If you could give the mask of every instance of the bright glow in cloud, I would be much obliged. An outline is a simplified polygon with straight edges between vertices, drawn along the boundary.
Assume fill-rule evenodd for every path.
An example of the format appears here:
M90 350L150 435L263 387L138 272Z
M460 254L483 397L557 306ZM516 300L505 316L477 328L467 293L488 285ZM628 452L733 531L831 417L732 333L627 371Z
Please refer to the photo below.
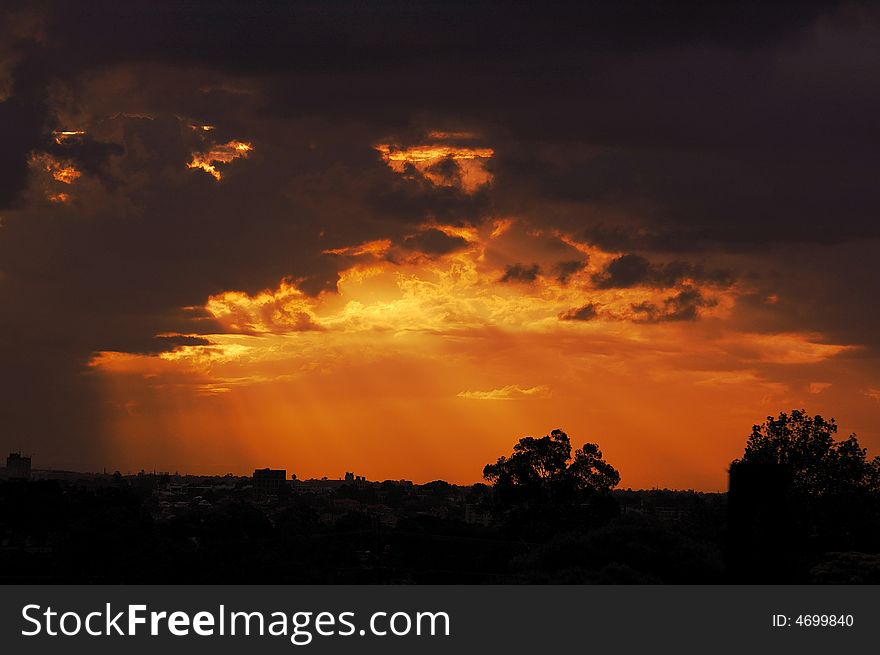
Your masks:
M203 152L192 152L192 159L186 166L191 169L200 169L209 174L217 180L221 180L222 174L215 164L228 164L238 158L247 158L253 149L252 144L245 142L233 140L221 145L215 145Z
M55 204L67 204L71 202L73 196L67 190L61 191L64 187L60 187L61 184L68 186L75 184L83 175L71 161L54 157L47 153L33 152L30 157L29 164L32 170L36 172L36 178L46 199Z
M487 391L463 391L457 394L458 397L467 399L478 400L504 401L513 400L518 398L539 397L546 397L550 395L549 387L539 386L524 388L517 385L508 385L501 388Z
M76 169L70 161L56 158L46 153L34 153L31 158L31 164L39 169L49 174L56 181L66 184L72 184L80 178L82 173Z
M54 131L53 136L55 143L61 145L67 141L71 139L85 135L85 131L79 130L74 130L70 131Z
M345 255L357 256L362 255L373 255L377 257L382 257L391 249L391 241L388 239L380 239L366 242L358 245L324 250L322 254Z
M389 167L397 173L404 174L409 165L436 186L459 186L467 193L473 193L492 181L492 175L485 169L485 163L495 155L493 149L486 147L463 147L436 143L406 147L400 147L390 144L379 144L375 147ZM450 134L434 132L430 134L439 138L447 138Z
M619 289L597 288L594 276L620 253L607 252L563 234L539 233L516 220L449 229L449 234L467 234L467 247L436 258L388 259L390 240L378 239L328 252L359 257L339 278L338 292L307 296L292 279L254 295L232 290L209 297L204 308L220 327L206 345L186 345L157 356L99 352L91 364L111 381L116 412L111 417L115 429L131 436L120 453L133 458L132 440L148 451L148 437L160 431L187 434L190 444L209 443L213 433L231 434L253 460L287 462L300 476L333 474L333 466L355 465L372 477L444 478L462 482L475 482L483 465L507 450L515 437L563 426L579 439L597 441L625 474L625 484L723 488L724 465L706 469L707 461L727 462L741 451L743 433L759 413L801 403L806 387L796 371L809 366L814 379L833 381L836 358L852 347L828 342L820 333L758 333L737 327L738 299L749 288L685 280L669 290L643 286ZM689 287L716 302L698 308L690 320L644 322L631 315L631 306L650 301L659 306ZM538 263L541 272L531 282L504 283L501 276L526 253ZM563 282L555 271L553 261L590 254ZM715 425L713 439L702 443L681 435L684 426ZM560 320L561 313L593 303L597 309L587 320ZM807 399L823 399L837 387L828 386ZM144 404L174 407L130 412ZM654 463L665 458L676 465L658 469ZM153 415L171 423L149 427Z

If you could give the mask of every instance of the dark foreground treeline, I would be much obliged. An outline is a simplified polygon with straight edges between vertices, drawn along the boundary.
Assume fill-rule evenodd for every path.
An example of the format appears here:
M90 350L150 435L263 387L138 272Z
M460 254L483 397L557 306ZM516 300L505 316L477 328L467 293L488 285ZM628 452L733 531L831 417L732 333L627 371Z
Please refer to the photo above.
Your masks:
M596 526L579 525L539 537L508 526L465 522L462 508L447 489L437 489L434 499L422 492L411 500L391 483L376 489L341 488L329 497L289 493L273 499L253 498L251 492L206 494L169 519L155 519L151 497L126 482L97 487L62 484L56 481L0 483L0 578L1 582L138 583L542 583L714 582L724 580L723 536L725 516L724 495L677 492L620 492L606 509L611 513ZM371 510L378 503L402 514L393 526ZM487 493L479 488L467 492L466 505L476 507ZM328 508L338 512L328 521Z
M248 479L220 478L188 487L154 476L116 477L97 484L50 481L9 481L0 483L0 583L641 583L880 583L880 506L878 461L870 461L854 439L834 441L835 424L795 411L755 427L742 458L732 464L730 493L614 490L620 478L595 445L587 444L573 453L567 436L558 430L545 437L520 439L512 455L486 467L483 474L491 484L457 487L440 482L414 486L396 482L350 484L327 493L311 493L286 486L274 494L257 493Z

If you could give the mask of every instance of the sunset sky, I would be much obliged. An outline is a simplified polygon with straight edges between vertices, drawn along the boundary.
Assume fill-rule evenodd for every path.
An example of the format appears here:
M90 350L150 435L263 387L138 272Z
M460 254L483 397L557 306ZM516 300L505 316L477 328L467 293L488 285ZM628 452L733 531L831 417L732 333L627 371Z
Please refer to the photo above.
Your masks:
M740 454L752 424L793 407L833 417L875 454L880 453L880 159L875 152L880 132L880 12L859 3L742 4L725 10L698 2L644 2L559 5L432 2L65 3L12 1L0 11L0 445L33 454L36 468L250 473L256 467L285 468L303 478L357 473L371 478L478 482L484 465L509 452L517 438L563 428L577 445L594 441L622 475L622 486L725 489L728 462Z

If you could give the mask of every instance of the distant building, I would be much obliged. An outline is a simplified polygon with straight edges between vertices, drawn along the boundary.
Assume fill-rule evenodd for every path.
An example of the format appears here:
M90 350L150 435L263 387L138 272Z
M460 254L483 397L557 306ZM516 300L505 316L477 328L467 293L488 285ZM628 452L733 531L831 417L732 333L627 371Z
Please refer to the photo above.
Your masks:
M285 469L272 469L266 468L264 469L256 469L253 474L253 484L254 488L257 493L266 495L271 494L277 494L286 483L287 474Z
M20 452L18 453L10 453L7 458L6 463L6 476L10 479L30 479L31 473L31 457L22 456Z
M365 476L360 476L355 474L351 472L346 472L344 478L344 482L349 485L353 485L357 487L363 487L367 486L367 482Z
M293 482L293 486L299 493L322 494L331 494L345 484L344 480L321 478L323 479L317 479L297 480Z

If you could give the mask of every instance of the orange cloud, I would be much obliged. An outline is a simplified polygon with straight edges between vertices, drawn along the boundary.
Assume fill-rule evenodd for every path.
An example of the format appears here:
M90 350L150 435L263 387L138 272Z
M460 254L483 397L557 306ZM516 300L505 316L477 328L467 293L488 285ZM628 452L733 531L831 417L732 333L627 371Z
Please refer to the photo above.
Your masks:
M74 184L82 177L82 173L75 167L71 161L55 157L47 153L33 152L30 157L29 164L32 169L37 172L37 179L47 200L57 204L67 204L73 199L69 191L60 191L58 185L61 184L69 186Z
M459 186L467 193L474 193L482 187L492 182L493 176L485 169L485 163L494 156L494 150L486 147L475 148L438 144L430 144L405 147L400 147L389 144L379 144L375 147L389 167L397 173L405 173L409 165L435 186ZM452 167L443 167L444 162L449 162Z
M257 294L228 291L209 297L204 308L220 327L217 334L203 335L211 344L182 346L157 356L102 353L93 358L93 369L108 381L109 407L162 405L137 416L108 408L108 421L126 440L120 458L150 451L153 435L163 431L187 435L187 447L209 442L219 431L240 449L239 468L267 461L286 463L301 476L333 474L336 469L355 465L372 478L404 477L474 482L483 465L507 450L514 438L559 426L585 440L599 441L608 457L624 471L624 485L724 488L724 465L741 452L744 431L758 416L800 404L804 388L800 368L809 365L813 379L834 381L837 362L852 346L830 343L821 333L757 333L736 328L739 288L699 287L719 300L692 320L635 323L620 316L635 303L662 301L677 291L643 287L603 290L592 285L593 275L616 254L578 243L591 253L590 261L565 284L552 275L540 275L532 284L500 284L502 270L524 252L538 254L547 237L529 236L527 226L512 220L498 237L496 224L467 228L471 246L431 259L412 259L395 263L379 256L391 243L380 239L340 249L340 253L370 255L341 274L337 292L306 296L291 279ZM588 320L560 320L561 313L592 303L600 309ZM179 458L207 468L206 460L181 453ZM711 428L711 440L697 426ZM820 402L829 392L809 396Z
M53 131L53 137L56 144L62 145L67 141L71 139L85 135L85 131L79 130L75 130L71 131Z
M291 283L284 280L276 291L265 291L253 296L242 292L230 291L211 296L208 300L204 308L228 330L237 332L263 333L296 331L315 327L315 320L313 302Z
M187 164L187 168L194 169L199 169L209 174L217 180L221 180L222 174L214 164L228 164L238 158L247 158L253 149L252 144L245 142L233 140L224 144L212 146L209 150L202 152L193 152L191 161Z
M376 257L382 257L391 249L391 240L387 239L382 239L365 242L358 245L324 250L322 254L345 255L357 256L362 255L372 255Z
M81 177L82 173L76 169L70 161L58 159L46 153L34 153L31 157L31 164L43 171L49 173L53 180L66 184L72 184Z
M542 386L537 386L526 388L521 387L517 385L508 385L501 388L484 391L463 391L457 394L458 397L467 399L480 400L505 401L533 397L547 397L551 394L549 388Z

